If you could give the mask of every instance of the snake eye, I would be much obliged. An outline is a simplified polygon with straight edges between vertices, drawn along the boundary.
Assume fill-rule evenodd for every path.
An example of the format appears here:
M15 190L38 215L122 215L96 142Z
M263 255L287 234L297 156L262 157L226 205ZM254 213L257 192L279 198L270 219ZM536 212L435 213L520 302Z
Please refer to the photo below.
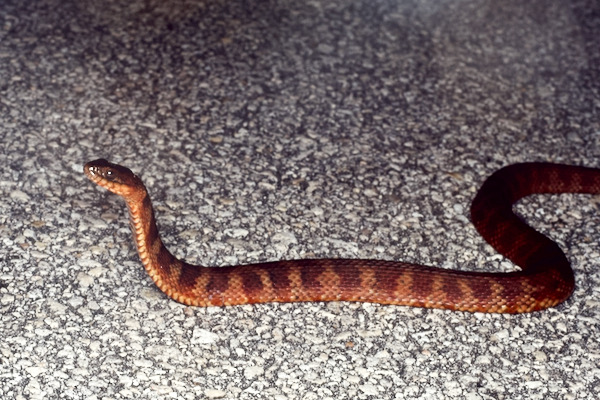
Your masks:
M112 169L107 169L104 175L105 175L105 178L109 180L114 180L116 177L116 175Z

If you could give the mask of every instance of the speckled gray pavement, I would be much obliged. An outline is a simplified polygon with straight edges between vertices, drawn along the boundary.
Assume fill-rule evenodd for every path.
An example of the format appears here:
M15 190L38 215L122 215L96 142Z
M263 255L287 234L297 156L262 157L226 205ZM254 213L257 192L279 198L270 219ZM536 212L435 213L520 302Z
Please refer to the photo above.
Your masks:
M528 315L503 316L351 303L273 304L202 309L178 305L156 289L141 266L132 241L123 200L91 184L81 172L84 162L101 157L127 165L144 178L153 198L164 240L178 257L212 266L304 257L337 257L394 259L453 268L508 271L515 268L485 244L468 221L469 204L484 177L505 164L523 161L552 161L600 167L600 7L596 1L214 1L180 0L31 1L3 0L0 13L0 399L470 399L598 399L600 395L600 217L598 196L538 196L522 201L516 210L538 229L555 238L575 266L577 287L570 300L556 308Z

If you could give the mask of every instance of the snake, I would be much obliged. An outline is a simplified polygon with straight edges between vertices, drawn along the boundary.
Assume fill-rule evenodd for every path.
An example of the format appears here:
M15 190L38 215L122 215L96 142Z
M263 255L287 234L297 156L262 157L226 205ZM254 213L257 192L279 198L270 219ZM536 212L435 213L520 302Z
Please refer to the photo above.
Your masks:
M578 166L539 162L512 164L497 170L484 181L471 204L471 221L482 237L499 253L514 263L520 269L508 272L493 272L458 270L388 260L327 258L284 260L218 267L192 265L176 258L165 246L160 236L149 194L141 179L128 168L99 158L84 165L84 173L91 181L124 199L127 205L131 227L139 256L145 269L158 288L175 301L191 306L224 306L276 302L315 302L338 301L363 302L488 313L526 313L554 307L569 298L575 287L574 272L565 254L555 242L531 227L513 211L513 204L523 197L533 194L577 193L600 194L600 169Z

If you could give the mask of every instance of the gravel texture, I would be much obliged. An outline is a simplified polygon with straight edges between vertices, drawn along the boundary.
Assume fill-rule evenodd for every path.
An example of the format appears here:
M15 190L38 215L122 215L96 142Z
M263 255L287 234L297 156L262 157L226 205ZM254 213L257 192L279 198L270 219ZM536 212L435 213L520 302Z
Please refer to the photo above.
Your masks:
M505 164L522 161L553 161L600 167L600 7L596 1L324 1L3 0L0 7L0 397L4 399L320 399L596 399L600 397L600 209L598 196L538 196L521 202L516 209L537 228L551 235L564 248L576 271L577 287L572 298L558 308L519 317L348 303L274 304L203 309L186 307L167 299L150 281L135 254L123 201L85 180L81 165L100 156L126 165L143 176L153 198L164 240L178 257L212 266L302 257L385 258L467 269L508 270L515 268L486 245L468 222L469 203L485 176Z

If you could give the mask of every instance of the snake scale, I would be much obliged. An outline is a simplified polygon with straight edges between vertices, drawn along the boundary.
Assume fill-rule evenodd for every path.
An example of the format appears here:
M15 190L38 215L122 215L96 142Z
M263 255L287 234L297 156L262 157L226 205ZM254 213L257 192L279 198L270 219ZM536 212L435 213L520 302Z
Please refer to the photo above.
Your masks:
M493 173L483 184L472 203L471 210L472 222L483 238L499 252L520 267L520 271L497 273L452 270L408 263L378 260L338 259L304 259L222 267L208 267L192 265L175 258L161 241L149 195L141 179L128 168L100 159L86 164L83 171L91 181L124 198L128 206L133 234L142 263L157 286L173 300L192 306L217 306L272 302L329 301L354 301L478 312L501 313L524 313L552 307L566 300L574 290L574 274L569 262L557 244L522 221L512 210L513 203L525 196L536 193L600 193L600 169L548 163L526 163L509 165Z

